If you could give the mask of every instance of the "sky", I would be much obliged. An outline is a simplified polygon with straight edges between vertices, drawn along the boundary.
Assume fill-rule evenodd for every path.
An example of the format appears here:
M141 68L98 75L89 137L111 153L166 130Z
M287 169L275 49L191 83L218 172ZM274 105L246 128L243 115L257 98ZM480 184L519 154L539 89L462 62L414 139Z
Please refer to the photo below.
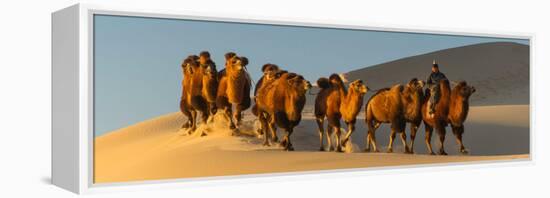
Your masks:
M94 135L99 136L124 127L165 114L179 111L179 99L181 95L181 84L182 78L180 65L183 59L191 54L197 54L204 50L209 51L218 68L224 68L224 53L231 51L235 52L240 56L246 56L249 60L248 69L255 83L261 75L260 67L267 63L277 64L283 69L300 74L312 82L323 76L327 76L333 73L342 73L402 58L460 46L491 42L514 42L528 45L529 40L482 37L460 36L342 29L218 22L102 15L94 15ZM427 74L431 63L427 63Z

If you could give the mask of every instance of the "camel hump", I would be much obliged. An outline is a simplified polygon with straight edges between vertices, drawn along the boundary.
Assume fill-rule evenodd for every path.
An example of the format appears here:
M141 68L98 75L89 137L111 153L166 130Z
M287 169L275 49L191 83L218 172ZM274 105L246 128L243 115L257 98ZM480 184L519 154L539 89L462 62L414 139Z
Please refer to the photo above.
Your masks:
M317 84L321 89L325 89L330 87L330 83L328 78L322 77L317 80Z
M390 88L381 88L383 89L378 89L380 90L376 91L376 93L371 96L367 102L368 105L370 101L374 98L381 94L390 90Z
M400 85L402 84L398 84L393 86L392 86L390 90L392 91L401 92L404 90L404 86Z
M331 74L329 78L329 82L332 84L343 86L344 86L344 82L340 75L333 73L335 74Z

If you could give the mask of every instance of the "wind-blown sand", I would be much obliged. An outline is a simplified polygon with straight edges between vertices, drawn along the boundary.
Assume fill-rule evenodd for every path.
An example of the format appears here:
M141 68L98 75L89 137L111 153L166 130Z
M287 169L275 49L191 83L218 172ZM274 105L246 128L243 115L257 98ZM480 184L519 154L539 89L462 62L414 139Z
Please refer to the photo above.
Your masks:
M94 178L96 183L119 182L215 176L322 170L439 163L529 158L529 105L510 105L508 106L494 106L472 107L467 121L464 139L466 147L470 150L470 155L457 155L454 137L449 129L447 135L446 148L450 156L427 156L424 141L424 129L420 127L415 144L416 155L402 154L401 141L395 141L394 154L382 153L364 153L360 151L364 148L365 125L362 117L357 121L357 130L352 137L354 153L319 152L317 128L313 120L306 116L291 137L296 151L287 153L277 146L263 147L261 139L253 136L255 123L253 115L247 114L242 130L245 135L231 136L222 116L217 115L214 124L202 125L200 130L207 129L209 135L204 137L196 135L185 136L180 127L184 119L181 113L177 112L139 123L95 138ZM386 125L377 130L377 137L380 148L383 152L388 141L389 132ZM435 135L432 141L434 149L438 148ZM279 130L279 138L283 132Z

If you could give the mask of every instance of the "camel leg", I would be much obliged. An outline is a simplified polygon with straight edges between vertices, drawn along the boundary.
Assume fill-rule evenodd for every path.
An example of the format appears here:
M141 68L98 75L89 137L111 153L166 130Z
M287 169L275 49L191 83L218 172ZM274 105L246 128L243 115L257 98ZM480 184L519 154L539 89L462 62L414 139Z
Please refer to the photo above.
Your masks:
M333 148L332 141L332 136L333 130L332 132L333 127L332 126L328 126L327 130L326 131L327 143L328 147L328 151L332 151L334 147Z
M365 146L365 150L363 151L367 152L370 152L371 148L370 137L370 130L367 130L367 132L365 138L366 145Z
M432 149L431 141L432 133L433 133L433 129L429 124L425 123L424 122L425 130L425 141L427 146L428 152L431 155L435 155L435 154Z
M444 149L444 143L446 134L445 127L441 124L436 124L436 128L439 138L439 145L440 143L439 153L437 154L442 155L447 155L447 154Z
M236 105L235 111L233 116L235 121L236 121L237 127L241 125L242 119L242 108L241 110L240 105Z
M389 144L387 150L388 153L392 153L393 151L393 144L396 134L396 128L395 130L392 126L390 137Z
M294 149L290 141L290 136L292 133L292 129L290 128L285 130L286 132L285 137L284 135L283 139L280 144L284 149L286 151L293 151Z
M190 127L191 127L192 123L191 122L191 116L190 116L186 119L188 120L184 122L181 127L182 129L186 129Z
M207 119L208 121L209 115L208 110L205 110L201 112L201 123L203 124L207 124ZM206 136L208 134L204 131L206 130L201 130L200 132L201 134L200 133L201 138L202 136Z
M278 138L276 131L277 131L276 125L275 121L276 123L274 116L269 116L270 122L268 122L268 126L271 134L271 141L274 142L274 143L279 141ZM267 130L266 133L268 132Z
M232 115L233 115L233 111L231 106L225 108L225 115L226 117L229 121L229 127L232 132L231 135L234 136L238 135L238 133L236 125Z
M341 131L340 127L334 127L336 139L335 138L336 147L336 151L338 152L342 152L341 143L340 138L341 140Z
M260 112L259 115L260 125L261 125L259 130L263 133L264 137L264 141L263 145L266 146L270 146L270 145L269 138L270 140L269 133L266 131L268 130L267 128L268 126L267 121L265 117L264 113Z
M192 134L196 129L197 117L197 112L195 111L191 111L191 128L188 133L188 134Z
M462 136L464 132L464 126L462 125L460 126L454 127L453 125L452 130L454 135L455 135L457 143L459 146L459 152L463 154L468 154L468 152L464 146L463 144L462 137Z
M323 139L324 127L324 118L318 118L317 117L316 122L318 126L318 130L320 146L320 151L324 151Z
M354 123L350 122L346 122L347 127L348 125L348 130L346 134L343 139L341 144L345 147L347 143L348 142L350 137L354 131L355 130L355 126Z
M369 133L370 138L370 142L371 142L373 148L373 152L379 152L378 148L377 147L376 137L375 134L376 133L373 129L372 133Z
M214 120L214 115L216 114L217 108L216 109L215 103L209 103L208 106L208 118L206 123L212 123Z
M411 141L409 149L409 153L413 154L414 152L414 143L416 135L418 129L418 125L417 125L413 123L411 123L410 131L410 135Z
M371 148L371 144L374 152L378 152L376 141L375 133L376 129L380 126L380 123L373 123L373 121L370 121L366 124L368 124L368 130L366 139L367 139L366 147L365 151L368 152L370 152Z
M290 151L294 151L293 145L292 145L290 137L293 131L293 126L292 126L288 129L285 139L286 137L287 143L287 145L285 150Z
M192 116L191 112L186 109L183 109L181 112L183 113L186 118L187 116L187 121L186 121L182 124L181 128L186 129L191 127L192 125L192 121L191 123Z
M407 144L406 139L407 138L406 135L405 131L401 131L403 132L400 132L400 137L402 141L403 146L405 150L404 153L410 153L409 148Z

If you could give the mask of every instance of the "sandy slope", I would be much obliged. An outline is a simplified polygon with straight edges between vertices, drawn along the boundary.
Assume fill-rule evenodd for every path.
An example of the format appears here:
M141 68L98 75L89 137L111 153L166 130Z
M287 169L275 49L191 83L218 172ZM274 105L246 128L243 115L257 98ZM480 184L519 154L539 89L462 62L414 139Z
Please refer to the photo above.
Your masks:
M317 152L318 146L317 128L314 121L306 117L298 127L292 137L296 152L285 152L277 147L264 147L259 139L250 135L244 135L237 137L230 136L222 117L217 116L215 123L201 126L200 130L207 130L208 136L200 138L196 135L186 136L179 128L184 118L178 113L173 113L127 127L96 138L95 143L95 182L99 183L196 177L298 171L321 170L343 168L354 168L434 163L529 158L529 112L527 104L513 106L489 106L472 108L470 116L466 125L465 143L473 155L463 156L456 155L456 147L452 133L448 133L446 147L451 156L432 156L421 154L426 152L424 144L423 128L421 128L416 143L417 155L358 152L364 145L365 128L361 118L357 125L358 129L352 137L354 153ZM377 133L380 146L386 146L388 133L386 126L382 126ZM255 124L251 115L246 115L244 133L253 134ZM403 151L398 140L395 145L396 152Z
M426 81L430 71L432 60L436 59L440 66L441 71L452 81L466 80L470 84L476 87L477 93L471 96L471 105L499 105L522 104L529 104L529 46L521 44L504 42L495 42L493 43L484 43L454 48L447 49L405 58L348 72L348 77L350 80L359 79L363 79L371 88L376 89L387 87L400 83L407 83L411 78L416 77ZM372 94L367 94L368 98Z

